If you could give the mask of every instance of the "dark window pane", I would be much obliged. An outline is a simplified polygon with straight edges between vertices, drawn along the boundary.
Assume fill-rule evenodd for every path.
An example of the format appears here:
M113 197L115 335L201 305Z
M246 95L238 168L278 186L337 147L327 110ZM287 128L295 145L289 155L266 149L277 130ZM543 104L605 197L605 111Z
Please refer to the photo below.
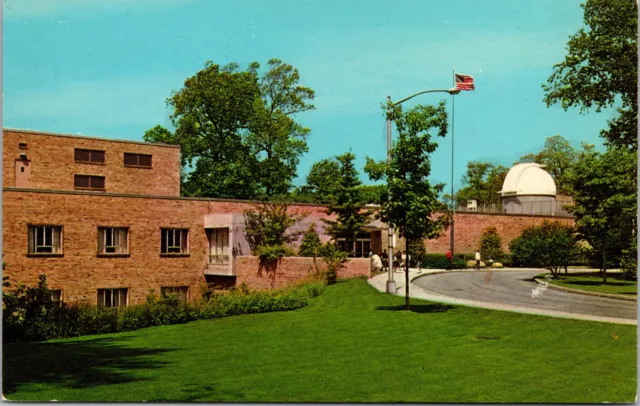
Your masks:
M91 186L91 188L98 189L104 189L105 187L105 179L104 177L100 177L92 176L90 180Z
M81 149L75 149L75 160L78 161L85 162L89 162L90 160L90 152L89 150Z
M78 188L88 188L91 186L90 185L89 181L90 177L86 175L75 175L74 180L74 186Z
M28 149L27 143L19 143L19 149L25 150Z
M167 234L168 230L162 230L161 233L161 252L163 253L167 253Z
M152 155L142 155L142 154L138 156L139 163L138 161L139 166L151 167L152 165Z
M91 151L91 162L100 163L105 163L105 151Z
M124 153L124 164L127 165L138 165L138 158L137 154L128 153Z

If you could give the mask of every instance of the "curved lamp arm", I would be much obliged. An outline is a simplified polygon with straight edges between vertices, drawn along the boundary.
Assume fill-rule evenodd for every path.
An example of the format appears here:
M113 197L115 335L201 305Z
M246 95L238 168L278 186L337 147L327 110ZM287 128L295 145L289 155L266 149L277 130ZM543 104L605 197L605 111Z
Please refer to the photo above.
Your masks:
M452 89L444 89L428 90L419 92L405 98L399 101L391 103L391 107L395 106L409 100L414 97L427 93L440 92L448 93L452 95L454 95L460 93L460 90L455 88L450 88Z

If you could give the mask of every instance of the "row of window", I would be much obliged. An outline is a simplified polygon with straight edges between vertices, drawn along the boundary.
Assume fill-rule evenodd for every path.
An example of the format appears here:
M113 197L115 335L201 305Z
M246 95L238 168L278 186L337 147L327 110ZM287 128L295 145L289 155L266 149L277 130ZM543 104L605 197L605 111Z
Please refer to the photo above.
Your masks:
M103 150L82 149L76 148L74 154L76 163L83 163L104 164L106 159L106 152ZM152 155L147 154L131 153L124 152L124 166L150 168L152 167Z
M109 288L105 289L97 289L97 302L98 306L107 307L125 307L128 302L128 288ZM188 296L188 286L166 286L161 288L161 297L164 298L170 295L177 295L183 300L187 300ZM52 302L61 302L63 301L61 288L50 290Z
M38 255L59 255L63 253L63 230L62 226L54 225L30 225L28 228L28 253ZM129 227L98 227L98 239L97 243L98 251L98 255L125 255L129 254ZM189 254L188 234L189 229L171 228L161 228L161 249L160 254L170 255L173 254Z

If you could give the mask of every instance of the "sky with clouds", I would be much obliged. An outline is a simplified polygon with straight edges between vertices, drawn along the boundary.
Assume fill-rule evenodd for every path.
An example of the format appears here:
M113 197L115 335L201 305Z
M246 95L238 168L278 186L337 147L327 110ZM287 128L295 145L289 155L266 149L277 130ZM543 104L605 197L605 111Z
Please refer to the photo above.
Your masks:
M158 124L170 126L165 99L209 60L223 65L234 61L243 67L275 57L299 68L302 84L316 90L315 110L297 116L310 129L309 150L298 166L298 182L302 182L314 161L352 150L361 169L366 155L379 159L386 158L386 128L381 106L389 94L395 101L422 90L448 88L452 83L452 69L475 77L476 90L455 96L455 188L460 187L460 179L469 160L485 160L508 166L521 155L541 150L546 138L560 133L578 148L581 141L602 145L598 133L615 114L610 110L582 115L576 110L565 112L558 106L545 107L542 88L555 63L562 62L568 37L582 27L582 11L577 0L533 0L366 0L223 0L3 0L3 126L120 139L141 140L145 130ZM432 156L432 181L449 183L451 175L451 132ZM451 96L436 93L419 96L406 103L404 108L446 100L451 113Z

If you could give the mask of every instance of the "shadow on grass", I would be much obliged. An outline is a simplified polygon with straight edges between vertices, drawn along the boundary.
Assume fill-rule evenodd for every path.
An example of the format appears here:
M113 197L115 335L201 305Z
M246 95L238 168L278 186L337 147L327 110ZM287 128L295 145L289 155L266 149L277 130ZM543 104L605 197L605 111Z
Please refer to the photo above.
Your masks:
M174 349L155 348L151 349L130 347L126 345L127 337L101 338L92 340L64 342L39 342L3 344L3 394L8 397L22 385L31 384L44 384L70 388L88 388L104 385L130 382L143 379L135 375L138 370L162 368L169 363L157 359L156 355L165 353Z
M438 313L445 312L452 309L456 308L456 306L449 305L443 304L433 303L431 304L419 304L421 305L410 304L410 311L417 313ZM378 306L375 310L398 311L406 311L405 305L403 303L402 305L390 306Z

